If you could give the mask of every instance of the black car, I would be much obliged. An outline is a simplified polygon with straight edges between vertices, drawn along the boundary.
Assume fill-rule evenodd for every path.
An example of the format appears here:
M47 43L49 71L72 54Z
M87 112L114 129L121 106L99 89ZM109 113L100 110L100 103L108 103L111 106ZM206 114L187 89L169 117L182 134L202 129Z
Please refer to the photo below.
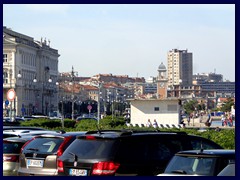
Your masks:
M30 176L28 175L35 176L33 175L42 176L50 176L57 175L58 171L57 170L57 158L62 155L62 154L65 150L76 138L76 136L86 133L84 132L68 132L66 133L62 131L61 131L53 133L36 136L30 141L23 146L19 158L19 164L18 175L21 176Z
M82 176L125 176L123 175L132 176L152 176L163 172L167 164L177 151L193 149L201 149L202 146L206 149L222 149L222 147L215 143L207 139L198 136L188 135L184 132L165 132L149 131L115 130L103 131L90 131L83 135L78 136L58 160L58 171L59 175Z
M166 169L163 174L158 175L160 176L217 176L224 168L230 164L236 163L235 162L235 150L220 149L216 149L206 150L201 149L201 150L182 151L175 154L175 155L171 160L167 166Z

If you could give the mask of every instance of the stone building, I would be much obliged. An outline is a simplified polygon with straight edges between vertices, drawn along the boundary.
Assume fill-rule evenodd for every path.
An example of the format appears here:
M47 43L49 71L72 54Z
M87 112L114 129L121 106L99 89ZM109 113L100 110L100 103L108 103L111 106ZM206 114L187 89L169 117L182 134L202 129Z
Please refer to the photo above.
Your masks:
M3 110L6 116L10 116L13 117L17 115L30 115L36 113L40 113L48 115L50 111L57 110L57 90L56 84L58 76L58 61L59 55L58 51L50 46L50 41L44 40L37 41L33 38L23 34L14 31L4 26L3 27ZM16 96L12 102L7 99L7 93L9 89L14 89Z

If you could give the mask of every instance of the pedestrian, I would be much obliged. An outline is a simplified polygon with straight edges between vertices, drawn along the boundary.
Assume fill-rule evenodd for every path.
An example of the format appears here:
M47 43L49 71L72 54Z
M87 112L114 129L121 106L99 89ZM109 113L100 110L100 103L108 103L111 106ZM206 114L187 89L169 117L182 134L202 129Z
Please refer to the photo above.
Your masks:
M146 125L148 127L152 127L152 124L149 118Z
M221 118L222 126L224 126L225 120L225 115L223 114L222 113Z
M189 115L187 120L188 124L189 127L190 123L191 116Z
M219 132L221 130L219 129L221 128L217 127L216 126L215 131Z
M233 125L233 121L232 114L230 114L229 119L229 126L232 127Z
M227 113L224 117L224 126L225 128L228 124L228 118Z
M154 128L158 128L158 124L156 120L157 119L154 119L153 126Z
M207 121L205 123L206 126L210 127L212 122L212 120L211 113L209 111Z

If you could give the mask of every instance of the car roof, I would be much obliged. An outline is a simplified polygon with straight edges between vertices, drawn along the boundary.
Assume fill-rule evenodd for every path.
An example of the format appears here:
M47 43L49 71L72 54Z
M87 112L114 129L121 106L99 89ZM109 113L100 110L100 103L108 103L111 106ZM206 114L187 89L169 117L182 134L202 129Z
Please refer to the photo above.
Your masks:
M11 137L3 139L3 141L12 142L26 142L32 139L34 136L26 136L22 137Z
M40 130L44 130L44 128L37 127L27 126L3 126L3 130L9 130L13 129L11 130L18 129L32 130L36 129Z
M129 136L143 136L163 135L163 134L170 135L168 134L177 135L188 135L184 132L169 132L154 130L153 131L149 130L145 131L147 130L101 130L97 131L89 131L87 132L83 135L81 136L87 136L89 135L104 138L117 138Z
M14 131L8 130L3 131L3 134L13 134L17 136L23 136L36 135L50 133L58 133L57 131L47 130L20 130L16 129L18 130L12 130Z
M86 133L86 131L71 132L57 131L54 133L49 133L43 134L36 136L37 138L44 137L42 138L47 137L62 137L75 136L82 135Z

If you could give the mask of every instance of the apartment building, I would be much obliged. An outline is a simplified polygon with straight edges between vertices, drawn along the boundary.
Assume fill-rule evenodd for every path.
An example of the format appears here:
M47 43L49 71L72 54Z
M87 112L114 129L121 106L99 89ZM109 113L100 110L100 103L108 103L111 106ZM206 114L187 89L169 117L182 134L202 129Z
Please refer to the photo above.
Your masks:
M190 86L192 85L192 81L193 69L192 71L193 58L192 53L189 53L188 50L184 50L172 49L167 53L168 69L168 86L178 85L181 84L185 86Z

